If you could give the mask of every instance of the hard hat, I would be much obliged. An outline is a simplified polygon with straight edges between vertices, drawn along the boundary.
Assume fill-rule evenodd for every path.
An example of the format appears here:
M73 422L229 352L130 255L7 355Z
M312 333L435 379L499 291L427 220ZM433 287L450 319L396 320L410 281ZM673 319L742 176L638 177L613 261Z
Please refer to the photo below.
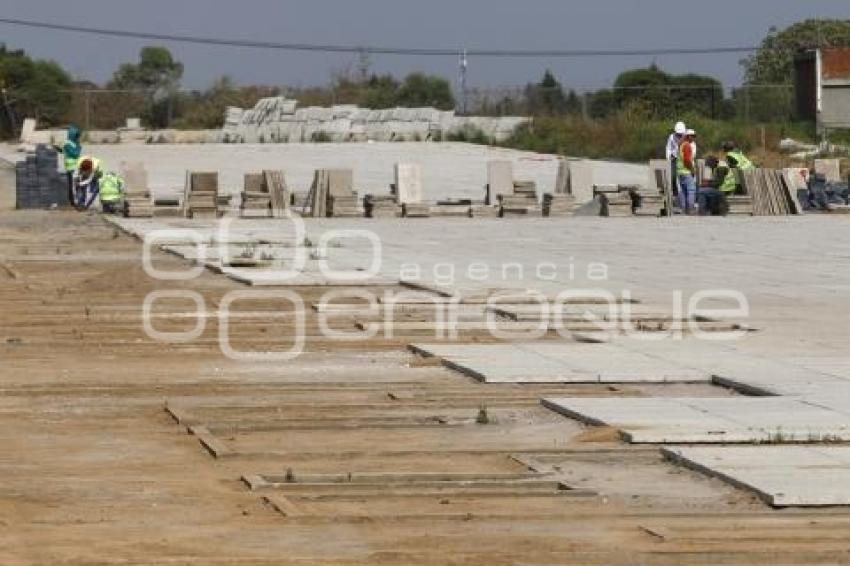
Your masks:
M695 136L696 134L695 130L691 129L689 129L686 131L686 135L691 136Z
M674 128L674 132L677 134L681 135L685 135L687 131L686 125L682 122L680 121L675 124Z

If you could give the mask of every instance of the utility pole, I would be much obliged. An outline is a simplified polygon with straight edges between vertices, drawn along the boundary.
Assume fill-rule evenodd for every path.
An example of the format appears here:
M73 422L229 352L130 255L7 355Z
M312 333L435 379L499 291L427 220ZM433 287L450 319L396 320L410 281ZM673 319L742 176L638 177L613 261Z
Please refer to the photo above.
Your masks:
M459 64L458 87L459 102L458 107L461 115L466 115L467 111L467 75L468 61L466 48L464 48L459 53Z

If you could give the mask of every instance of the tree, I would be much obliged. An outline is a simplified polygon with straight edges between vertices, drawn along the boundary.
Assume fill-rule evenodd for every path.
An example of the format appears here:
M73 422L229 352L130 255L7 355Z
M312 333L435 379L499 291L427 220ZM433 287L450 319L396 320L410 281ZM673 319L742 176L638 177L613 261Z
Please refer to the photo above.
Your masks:
M543 77L539 83L535 85L528 85L526 88L526 98L528 99L529 111L532 115L553 116L559 116L564 114L566 109L566 96L561 85L554 76L551 71L547 69Z
M183 64L175 60L167 47L149 46L143 48L140 52L138 63L125 63L115 72L109 84L109 88L122 89L137 89L147 91L151 99L145 114L146 121L153 127L161 127L169 125L173 116L178 113L177 106L180 102L176 95L184 69Z
M0 115L0 135L6 137L18 134L14 130L19 127L23 118L32 117L44 125L57 125L62 122L70 104L70 89L72 82L70 76L55 62L40 60L33 60L21 50L9 50L0 43L0 88L2 92L0 102L4 107Z
M368 108L380 109L389 108L395 106L399 95L400 83L390 74L378 76L374 74L369 78L365 86L365 93L362 99L362 105Z
M398 106L415 107L431 106L443 110L449 110L455 108L455 100L449 82L442 77L425 75L421 73L414 73L407 76L399 89L396 102Z
M850 46L850 20L810 19L795 24L781 31L776 28L772 28L755 53L742 62L745 72L745 83L749 85L758 84L766 85L793 84L794 55L801 50L830 46L837 47Z

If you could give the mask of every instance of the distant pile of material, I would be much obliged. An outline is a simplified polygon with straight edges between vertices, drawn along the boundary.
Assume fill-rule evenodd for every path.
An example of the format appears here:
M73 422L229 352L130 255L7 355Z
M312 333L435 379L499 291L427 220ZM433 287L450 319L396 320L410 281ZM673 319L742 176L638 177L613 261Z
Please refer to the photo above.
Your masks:
M500 141L508 138L517 127L528 122L528 117L459 117L452 111L443 111L433 108L396 108L375 110L351 105L338 105L331 107L312 107L298 108L298 101L282 97L263 98L250 111L232 106L226 110L222 141L234 143L287 143L328 141L337 142L376 141L412 141L441 140L452 135L479 131L489 138Z

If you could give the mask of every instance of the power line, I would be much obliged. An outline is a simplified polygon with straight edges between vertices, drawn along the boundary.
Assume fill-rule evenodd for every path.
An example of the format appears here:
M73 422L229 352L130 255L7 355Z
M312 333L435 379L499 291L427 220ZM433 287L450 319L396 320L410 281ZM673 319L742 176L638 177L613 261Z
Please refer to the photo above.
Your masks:
M155 40L217 46L311 52L334 53L349 53L424 56L449 56L456 57L462 52L468 56L485 57L536 57L540 58L679 55L749 53L759 48L741 46L702 48L665 48L655 49L575 50L467 49L386 47L301 43L283 43L238 39L224 39L212 37L165 34L78 26L46 22L7 18L0 18L0 24L113 37Z

